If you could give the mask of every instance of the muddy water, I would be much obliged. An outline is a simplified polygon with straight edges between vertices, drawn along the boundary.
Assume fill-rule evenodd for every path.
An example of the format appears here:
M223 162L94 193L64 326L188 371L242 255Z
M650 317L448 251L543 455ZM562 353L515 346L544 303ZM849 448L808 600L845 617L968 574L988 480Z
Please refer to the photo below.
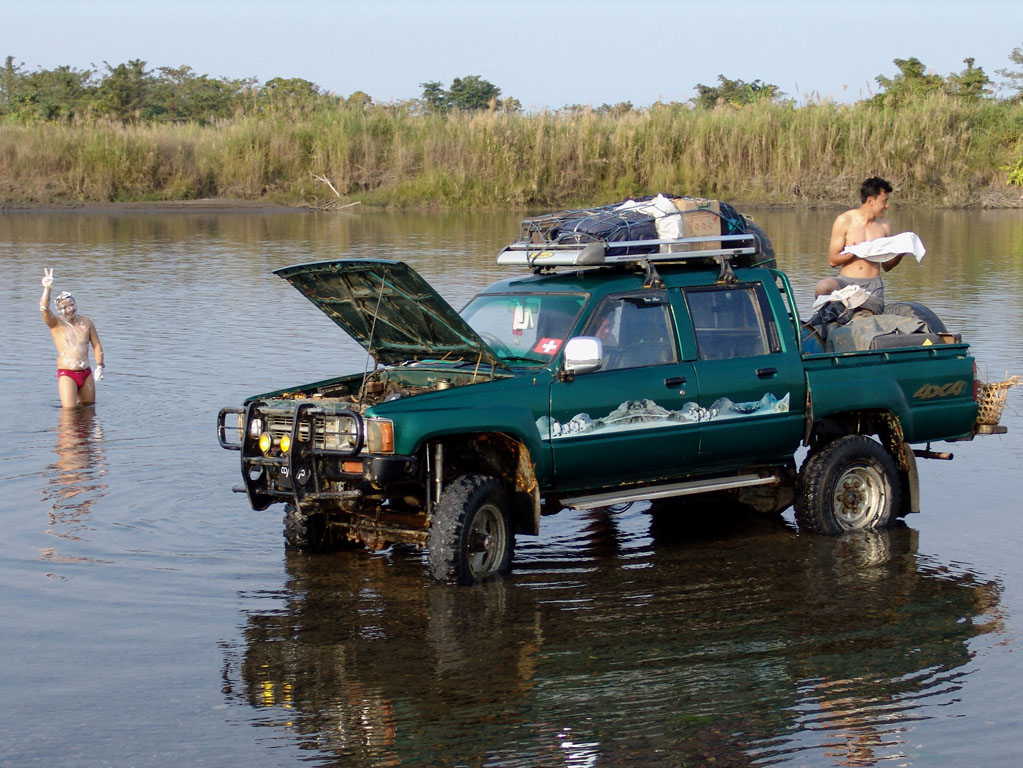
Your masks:
M342 255L400 257L422 272L456 307L504 271L492 256L515 232L519 215L147 215L2 214L0 218L0 384L4 416L0 449L1 765L94 766L482 765L501 766L736 765L1016 765L1022 712L1023 569L1019 564L1023 396L1013 391L1004 420L1010 434L952 446L953 462L922 462L922 513L885 534L829 539L797 534L790 513L774 523L690 505L654 515L643 505L545 518L540 538L520 537L511 576L474 589L452 589L431 583L421 554L405 549L311 557L284 554L278 508L255 513L229 488L238 482L237 456L215 445L214 413L250 394L362 368L362 352L271 270L292 263ZM922 264L905 262L887 277L889 299L922 300L971 343L984 376L1023 373L1023 215L1003 212L917 212L891 210L897 227L919 232L929 250ZM70 289L98 328L109 363L95 409L65 413L58 407L52 343L37 310L43 266L55 269L55 290ZM757 212L807 308L834 212Z

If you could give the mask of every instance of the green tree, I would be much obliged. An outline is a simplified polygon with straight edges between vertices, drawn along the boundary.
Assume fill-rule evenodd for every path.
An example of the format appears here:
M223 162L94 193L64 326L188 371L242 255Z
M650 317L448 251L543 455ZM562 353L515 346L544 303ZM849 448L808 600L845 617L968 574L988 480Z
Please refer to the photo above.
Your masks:
M500 88L477 75L472 75L462 78L455 78L448 92L451 106L463 110L478 110L492 108L499 106L498 98L501 92Z
M509 111L518 111L522 107L516 99L507 99L505 104L499 100L501 89L478 75L470 75L462 78L454 78L449 89L445 89L439 81L430 81L419 84L422 88L422 100L427 110L444 112L454 109L469 111L503 108Z
M146 61L136 59L113 67L109 63L103 62L108 71L95 93L94 105L97 112L123 122L153 117L146 110L148 93L153 83L151 73L145 69Z
M516 98L512 97L508 97L501 100L499 104L501 111L508 113L518 113L522 111L522 107L521 102Z
M161 66L148 95L147 114L155 119L177 122L191 121L205 123L232 116L239 106L245 90L254 84L255 80L232 80L211 78L207 75L197 75L187 64L176 68Z
M616 118L618 118L628 113L633 111L634 107L630 100L613 104L604 103L594 110L597 114L610 116Z
M263 109L272 112L278 111L308 113L325 103L325 95L321 93L319 86L302 78L283 78L277 77L266 82L262 88L259 99L260 105Z
M23 64L15 64L13 56L8 55L5 60L4 68L0 73L0 115L9 113L13 105L18 99L23 74L22 70Z
M440 81L429 81L420 84L422 91L422 99L427 109L434 111L438 111L443 112L449 109L448 93Z
M775 101L784 95L777 85L766 83L758 79L748 83L740 79L732 80L719 73L718 78L719 84L715 86L696 84L697 94L691 101L695 106L705 108L712 108L721 103L731 104L737 106L741 106L762 101Z
M893 61L900 73L891 78L879 74L874 80L882 87L883 91L873 97L872 101L877 104L897 107L922 96L942 92L945 83L939 75L928 73L924 64L918 58L912 57L908 59L894 59Z
M995 71L997 74L1007 79L1001 83L1002 86L1014 92L1010 98L1018 100L1023 100L1023 70L1015 69L1006 68ZM1011 63L1019 67L1023 67L1023 46L1015 47L1008 57Z
M357 90L350 95L345 101L347 106L359 108L363 110L369 109L373 104L373 98L361 90Z
M908 59L896 59L892 61L898 68L900 73L891 78L880 75L875 78L878 83L884 90L869 100L875 104L897 108L922 98L941 93L958 98L973 100L984 98L992 92L990 80L982 68L974 66L975 59L971 58L964 59L967 68L959 73L953 73L944 78L928 70L919 59L912 57Z
M93 73L89 70L77 70L67 66L60 66L52 70L40 70L25 77L22 82L21 97L24 106L31 104L31 111L39 118L49 121L66 121L88 109L88 101L94 91L91 81Z
M946 89L950 95L973 100L984 98L993 92L991 87L992 83L981 67L974 67L975 58L965 58L963 62L967 65L966 69L957 74L949 74L946 83Z
M46 121L68 120L87 111L95 87L92 81L93 74L92 70L78 70L68 66L60 66L52 70L39 70L29 73L24 72L21 65L16 65L9 55L0 74L0 114L24 120L40 119Z

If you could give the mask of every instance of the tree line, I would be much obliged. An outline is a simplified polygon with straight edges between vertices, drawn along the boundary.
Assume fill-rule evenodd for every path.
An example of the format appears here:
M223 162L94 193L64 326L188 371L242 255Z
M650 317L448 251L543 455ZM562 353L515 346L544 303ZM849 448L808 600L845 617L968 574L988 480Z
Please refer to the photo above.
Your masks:
M210 124L243 115L303 114L352 106L366 109L375 105L371 96L359 90L344 98L302 78L273 78L262 84L255 78L231 79L199 74L189 66L147 68L147 61L136 59L120 64L80 69L68 65L30 71L7 55L0 77L0 120L7 122L68 122L95 119L121 122ZM864 101L872 105L898 108L922 97L940 93L964 100L995 99L995 83L972 58L965 59L966 69L943 76L933 73L918 58L894 59L897 74L876 76L879 91ZM421 82L421 97L384 105L411 113L496 110L508 113L522 112L521 103L513 97L502 97L501 89L477 74L456 78L446 87L439 81ZM763 102L785 103L786 96L777 85L756 79L750 82L719 75L716 85L696 84L696 95L685 104L695 109L710 109L725 105L737 107ZM1008 57L1013 67L998 70L1010 102L1023 100L1023 47L1016 47ZM569 113L589 110L614 117L637 109L629 101L595 106L572 104L562 109Z
M479 75L422 83L420 98L378 104L364 91L341 97L301 78L227 79L198 74L188 66L150 68L142 59L80 71L68 66L30 71L9 56L0 70L0 204L28 202L178 200L212 197L269 200L326 207L357 202L386 206L572 206L668 190L753 204L843 202L857 179L876 174L897 182L901 201L924 205L1023 207L1023 47L1015 49L998 85L968 58L962 71L937 76L916 58L895 59L896 73L877 76L878 91L852 104L809 97L798 103L772 83L719 77L715 85L698 84L694 98L636 108L632 104L568 105L557 110L523 111L518 101Z

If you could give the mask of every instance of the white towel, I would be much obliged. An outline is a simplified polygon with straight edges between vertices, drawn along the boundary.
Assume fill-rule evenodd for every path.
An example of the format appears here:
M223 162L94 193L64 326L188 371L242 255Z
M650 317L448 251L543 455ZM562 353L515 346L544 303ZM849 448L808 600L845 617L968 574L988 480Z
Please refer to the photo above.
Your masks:
M883 263L901 254L912 254L919 263L925 254L926 250L917 234L913 232L904 232L893 236L878 238L845 247L841 253L850 253L858 257L872 262Z
M838 301L849 308L856 308L862 305L871 296L871 292L867 291L857 284L850 284L829 294L818 296L813 305L813 310L815 311L824 305L832 301Z

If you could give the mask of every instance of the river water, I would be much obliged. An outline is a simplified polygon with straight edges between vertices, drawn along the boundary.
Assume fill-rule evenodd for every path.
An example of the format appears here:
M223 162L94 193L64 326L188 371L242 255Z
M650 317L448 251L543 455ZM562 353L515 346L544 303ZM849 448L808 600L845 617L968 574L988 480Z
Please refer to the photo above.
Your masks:
M1020 563L1023 438L1023 395L1013 390L1003 421L1010 433L934 449L954 451L953 462L921 461L922 512L891 532L835 539L797 534L790 511L776 522L681 505L674 523L651 517L645 505L544 518L540 538L520 537L509 577L471 589L433 584L421 553L404 549L311 556L284 553L280 506L256 513L230 488L239 482L238 455L218 448L214 429L216 410L256 393L363 369L364 353L271 270L293 263L342 256L381 256L409 261L456 307L507 270L494 264L496 249L516 236L519 214L192 213L175 214L0 213L0 389L2 393L0 585L0 764L15 766L570 766L790 765L795 766L1016 766L1023 730L1023 567ZM888 299L921 300L971 344L983 376L993 381L1023 370L1023 215L1019 212L922 212L892 208L894 227L919 232L929 252L921 264L906 260L886 278ZM37 310L43 267L54 268L56 290L70 289L98 328L108 362L95 409L61 412L54 378L54 350ZM813 283L827 271L824 250L834 212L754 211L808 310Z

